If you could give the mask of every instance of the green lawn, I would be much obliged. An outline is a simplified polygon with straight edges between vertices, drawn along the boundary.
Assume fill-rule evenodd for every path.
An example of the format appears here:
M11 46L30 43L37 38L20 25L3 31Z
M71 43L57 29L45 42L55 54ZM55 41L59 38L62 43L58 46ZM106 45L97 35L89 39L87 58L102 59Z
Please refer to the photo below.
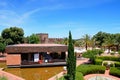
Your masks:
M83 75L81 72L76 72L76 80L84 80ZM64 77L62 77L57 80L65 80Z

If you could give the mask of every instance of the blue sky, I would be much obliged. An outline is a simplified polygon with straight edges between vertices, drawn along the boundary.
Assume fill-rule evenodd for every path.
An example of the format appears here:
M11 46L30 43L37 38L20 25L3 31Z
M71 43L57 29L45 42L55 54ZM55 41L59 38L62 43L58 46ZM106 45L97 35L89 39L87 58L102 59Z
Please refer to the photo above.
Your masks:
M69 30L71 30L73 38L76 39L81 38L83 35L88 34L92 36L93 35L100 31L111 33L119 33L120 31L120 0L0 0L0 33L3 29L14 26L20 27L24 29L25 36L28 36L32 34L33 33L48 33L49 35L49 37L53 37L60 38L68 37Z

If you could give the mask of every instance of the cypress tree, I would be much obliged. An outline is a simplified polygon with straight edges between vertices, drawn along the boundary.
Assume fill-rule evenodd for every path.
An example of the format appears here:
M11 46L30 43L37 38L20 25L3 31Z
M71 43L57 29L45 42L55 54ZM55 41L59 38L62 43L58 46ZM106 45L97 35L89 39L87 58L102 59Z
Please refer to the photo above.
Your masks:
M66 80L75 80L76 68L76 56L74 52L74 47L71 33L69 30L69 38L68 51L67 65L67 75Z

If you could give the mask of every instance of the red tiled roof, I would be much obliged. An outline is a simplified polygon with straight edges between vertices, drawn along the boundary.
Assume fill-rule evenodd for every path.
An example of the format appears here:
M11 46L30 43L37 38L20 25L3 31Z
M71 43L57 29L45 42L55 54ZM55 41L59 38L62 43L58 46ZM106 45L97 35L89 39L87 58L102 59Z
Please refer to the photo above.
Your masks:
M6 46L6 52L9 53L25 53L34 52L32 53L37 52L66 52L68 48L67 49L67 45L59 44L17 44L13 45L10 45Z

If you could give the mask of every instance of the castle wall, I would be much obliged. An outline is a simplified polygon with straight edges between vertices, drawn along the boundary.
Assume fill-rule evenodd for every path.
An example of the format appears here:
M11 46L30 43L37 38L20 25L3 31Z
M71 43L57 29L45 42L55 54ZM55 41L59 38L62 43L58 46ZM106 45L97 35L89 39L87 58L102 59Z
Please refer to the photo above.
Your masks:
M63 41L63 38L49 38L47 33L38 33L40 34L36 34L40 37L40 43L59 43Z

